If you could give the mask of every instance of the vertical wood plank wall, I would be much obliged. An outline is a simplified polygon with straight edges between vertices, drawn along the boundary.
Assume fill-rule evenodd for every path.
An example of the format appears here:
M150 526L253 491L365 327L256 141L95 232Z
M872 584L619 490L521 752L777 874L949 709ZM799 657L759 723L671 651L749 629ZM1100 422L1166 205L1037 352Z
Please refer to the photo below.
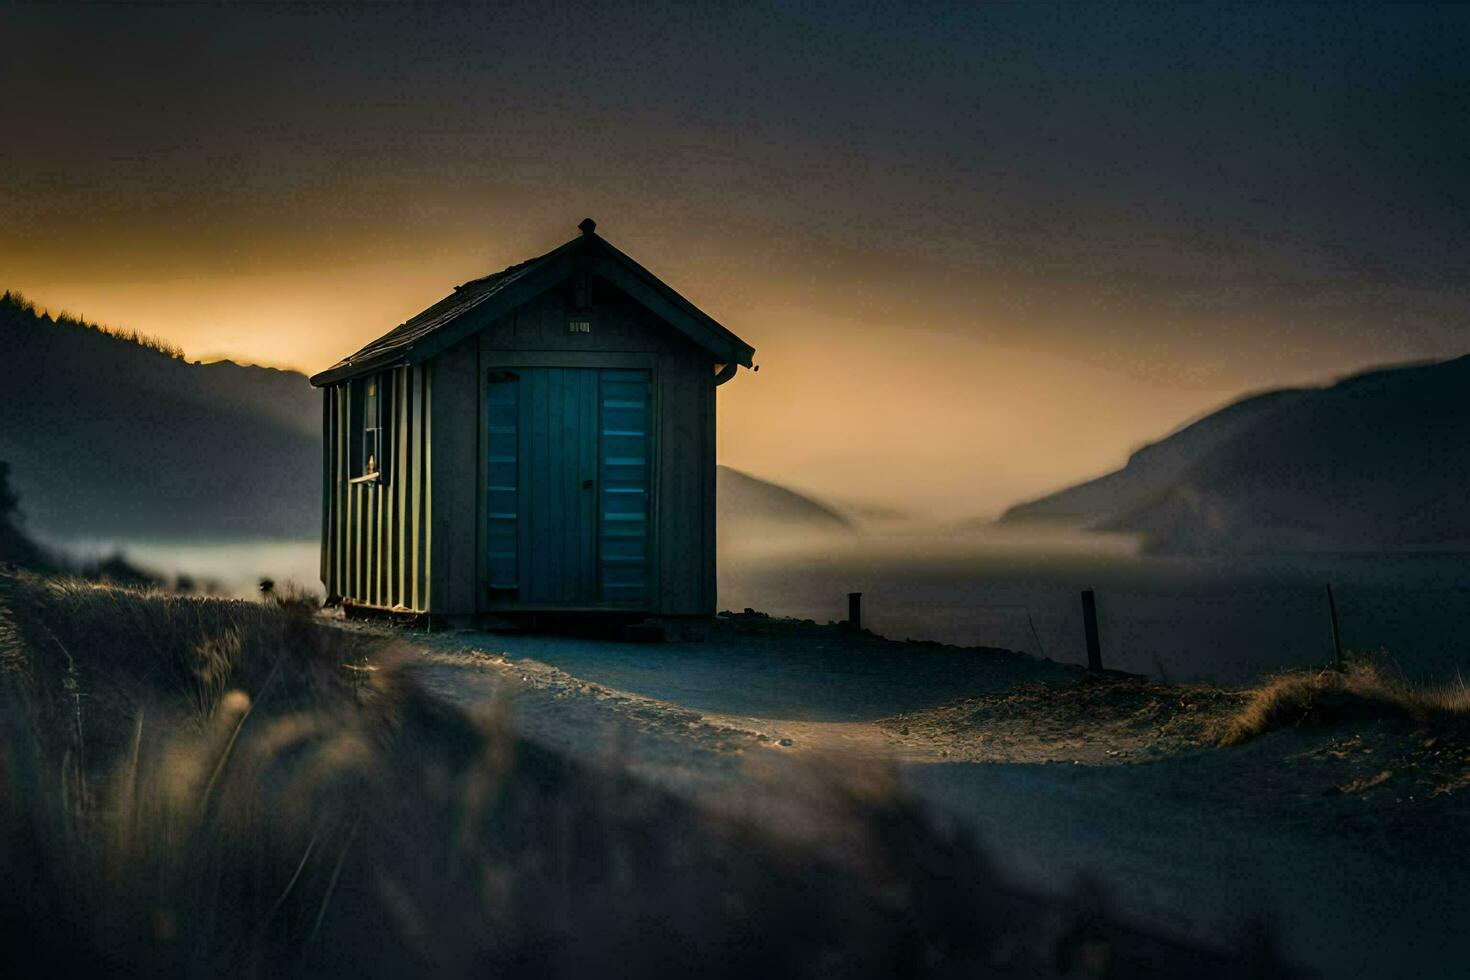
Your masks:
M658 582L651 611L671 615L709 615L716 605L714 531L715 458L713 404L713 372L707 359L680 353L661 355L655 395L657 476L655 528Z
M324 388L324 484L322 578L327 593L355 604L411 612L431 610L431 539L427 522L432 509L431 426L430 420L433 386L430 366L392 368L386 389L392 400L385 406L386 422L383 448L385 482L351 482L356 473L350 450L354 441L347 422L352 418L352 385L347 383Z
M482 509L478 505L482 483L483 458L480 452L481 395L484 385L478 365L478 341L473 336L433 359L434 377L429 410L433 429L427 445L432 455L435 491L427 525L432 535L431 578L436 595L432 612L456 616L472 616L478 612L480 600L478 565L479 522Z

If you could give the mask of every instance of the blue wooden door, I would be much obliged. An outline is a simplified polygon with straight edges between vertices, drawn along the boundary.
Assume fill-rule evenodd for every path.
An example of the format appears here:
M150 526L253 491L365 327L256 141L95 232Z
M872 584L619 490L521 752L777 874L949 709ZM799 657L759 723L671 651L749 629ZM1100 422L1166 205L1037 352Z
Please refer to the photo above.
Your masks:
M491 375L487 392L486 565L490 599L546 606L637 605L647 600L651 461L649 427L649 381L647 371L535 368Z

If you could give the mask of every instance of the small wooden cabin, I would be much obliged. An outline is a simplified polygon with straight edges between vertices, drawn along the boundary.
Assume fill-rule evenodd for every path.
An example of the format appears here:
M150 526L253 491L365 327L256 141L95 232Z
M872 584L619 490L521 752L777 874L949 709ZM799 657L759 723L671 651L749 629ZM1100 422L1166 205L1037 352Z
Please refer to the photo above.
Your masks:
M494 613L619 610L657 617L708 616L715 611L715 388L752 363L754 349L594 232L595 222L585 219L578 237L541 256L471 282L311 380L324 391L324 466L321 576L328 596L351 609L435 615L458 620Z

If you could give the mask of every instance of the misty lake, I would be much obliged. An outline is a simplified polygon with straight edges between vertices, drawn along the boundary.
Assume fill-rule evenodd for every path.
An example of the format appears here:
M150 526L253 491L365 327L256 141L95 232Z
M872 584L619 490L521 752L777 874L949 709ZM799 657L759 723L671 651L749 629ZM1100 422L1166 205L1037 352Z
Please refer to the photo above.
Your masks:
M862 591L865 625L885 636L1017 649L1067 662L1085 662L1079 591L1096 589L1104 665L1173 680L1242 681L1282 667L1326 663L1333 648L1324 586L1333 584L1344 647L1354 651L1387 651L1409 674L1454 681L1470 663L1470 554L1309 555L1220 560L1143 557L1129 538L1032 529L989 529L963 533L911 529L801 538L779 530L721 542L720 606L823 621L845 618L847 592ZM190 542L124 540L72 543L66 550L90 558L122 549L134 563L167 575L181 573L216 582L226 595L253 595L262 576L320 591L316 541Z
M883 635L1022 650L1066 662L1085 663L1080 590L1096 590L1104 665L1172 680L1240 681L1281 668L1331 661L1332 641L1325 585L1333 585L1344 648L1354 651L1387 651L1409 674L1454 679L1470 654L1463 640L1470 630L1470 554L1302 555L1213 560L1142 556L1131 538L1032 528L993 528L962 534L912 531L778 548L753 544L721 558L721 599L724 604L822 620L844 618L847 591L863 591L864 624Z

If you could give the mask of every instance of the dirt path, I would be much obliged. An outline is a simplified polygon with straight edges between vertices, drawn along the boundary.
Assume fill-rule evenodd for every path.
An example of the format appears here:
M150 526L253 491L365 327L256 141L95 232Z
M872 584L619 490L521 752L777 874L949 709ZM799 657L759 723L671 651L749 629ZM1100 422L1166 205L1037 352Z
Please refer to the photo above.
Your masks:
M1210 943L1235 945L1253 917L1269 921L1290 959L1333 976L1457 975L1461 922L1470 921L1470 902L1461 886L1470 856L1459 794L1430 792L1407 775L1409 745L1401 733L1348 730L1278 733L1236 750L1215 748L1212 728L1240 704L1241 694L1204 687L1169 687L1128 679L1089 680L1074 668L1009 653L894 642L811 624L743 616L721 622L708 643L651 645L576 638L462 633L412 636L416 669L430 688L474 711L505 703L526 735L591 760L612 760L679 790L696 794L735 786L756 763L851 758L900 768L906 783L942 817L972 829L1020 886L1046 892L1067 892L1079 877L1099 881L1114 912L1143 926Z

